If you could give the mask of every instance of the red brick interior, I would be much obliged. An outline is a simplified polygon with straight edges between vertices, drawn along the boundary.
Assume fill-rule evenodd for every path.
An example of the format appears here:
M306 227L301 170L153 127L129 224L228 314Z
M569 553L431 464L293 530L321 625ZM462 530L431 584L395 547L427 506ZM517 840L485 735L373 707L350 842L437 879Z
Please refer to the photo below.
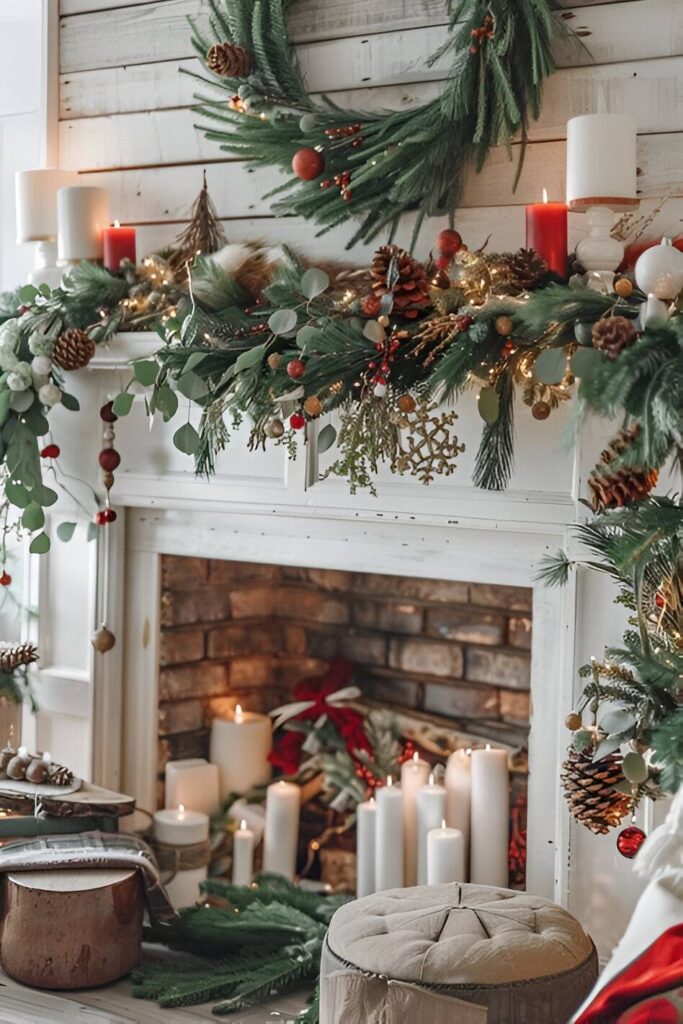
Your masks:
M181 557L162 556L162 628L160 641L159 780L168 759L207 755L210 719L218 708L239 702L251 710L267 711L290 698L293 683L324 668L326 659L345 655L356 665L355 680L368 700L397 708L407 708L483 735L525 747L530 713L531 590L522 588Z

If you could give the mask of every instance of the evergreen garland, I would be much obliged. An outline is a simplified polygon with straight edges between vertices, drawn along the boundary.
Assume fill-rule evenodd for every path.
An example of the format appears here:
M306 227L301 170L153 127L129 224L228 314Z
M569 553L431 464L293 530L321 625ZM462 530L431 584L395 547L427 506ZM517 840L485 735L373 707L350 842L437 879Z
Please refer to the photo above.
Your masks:
M556 70L551 43L566 30L548 0L447 0L448 24L445 43L431 61L448 53L453 60L442 94L429 103L403 111L370 113L339 108L327 96L315 101L308 93L284 24L288 0L209 0L209 23L201 28L193 22L193 45L212 77L194 76L224 92L220 99L197 95L204 122L198 127L224 150L250 162L291 171L293 158L301 149L316 150L325 166L322 180L303 181L295 177L273 191L276 213L301 216L316 222L324 232L355 215L363 219L348 245L372 239L387 227L393 236L403 211L418 210L414 240L424 217L448 214L452 220L459 203L468 167L480 170L493 146L508 146L520 132L519 173L530 119L539 117L542 82ZM221 51L234 59L221 60Z

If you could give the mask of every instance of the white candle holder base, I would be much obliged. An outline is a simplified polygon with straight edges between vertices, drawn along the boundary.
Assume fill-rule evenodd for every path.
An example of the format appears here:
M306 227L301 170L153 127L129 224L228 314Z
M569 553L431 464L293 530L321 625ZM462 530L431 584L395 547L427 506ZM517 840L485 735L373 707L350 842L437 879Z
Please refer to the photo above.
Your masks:
M577 245L576 254L579 261L588 273L587 286L599 291L611 291L613 287L614 273L624 257L624 244L612 237L611 232L616 220L616 215L612 209L605 205L595 205L589 207L586 212L589 227L588 236Z
M36 287L42 284L46 284L52 289L59 287L62 275L62 269L56 265L57 259L57 240L50 240L42 240L35 243L34 269L28 275L28 281Z

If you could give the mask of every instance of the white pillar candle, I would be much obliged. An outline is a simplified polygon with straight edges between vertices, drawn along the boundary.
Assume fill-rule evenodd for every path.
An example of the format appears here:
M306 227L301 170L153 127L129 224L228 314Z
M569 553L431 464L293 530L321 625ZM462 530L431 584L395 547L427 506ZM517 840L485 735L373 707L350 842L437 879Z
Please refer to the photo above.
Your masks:
M278 873L292 880L295 876L300 812L300 788L294 784L281 780L272 784L268 787L266 799L266 814L264 840L264 871Z
M173 808L182 803L186 808L211 815L217 812L220 806L219 787L219 771L217 765L209 764L205 759L195 758L167 762L165 769L165 808Z
M636 200L636 124L630 115L597 113L578 116L569 120L567 126L567 202L570 208L584 208L596 203L617 206L627 203L633 204Z
M57 195L58 215L58 254L60 259L65 261L96 260L103 258L103 245L102 232L109 223L107 193L105 189L91 186L67 186L59 190Z
M465 853L463 836L459 829L448 828L444 819L440 827L430 830L427 837L427 884L432 885L464 881L465 863Z
M210 749L210 761L219 767L220 797L222 801L231 793L242 795L259 786L264 785L271 779L271 767L268 758L272 745L272 726L269 716L241 710L239 703L229 717L214 717L211 728Z
M376 824L377 812L375 800L371 797L369 800L358 804L356 812L356 829L357 839L356 843L357 857L357 888L356 892L358 898L374 893L376 889L375 859L376 839Z
M403 887L404 867L404 798L400 788L393 786L393 779L389 776L386 786L376 790L375 886L377 891Z
M15 190L17 233L17 242L45 241L56 239L58 231L57 206L57 191L75 181L76 177L75 173L51 168L17 171L15 177Z
M234 834L232 877L232 883L236 885L247 886L252 883L253 869L254 834L247 826L246 820L242 819L239 829Z
M177 909L196 904L201 895L200 886L207 876L207 866L178 871L164 887L173 906Z
M471 796L471 750L460 749L451 754L447 762L444 782L446 789L446 812L445 817L447 826L457 829L462 833L465 853L465 871L467 872L469 856L470 832Z
M417 881L417 815L416 802L418 789L427 783L430 770L428 763L420 759L417 751L413 758L403 763L401 767L401 788L403 795L404 833L404 885L413 886Z
M509 777L507 751L500 749L492 749L488 744L486 749L473 750L471 761L472 791L471 816L470 881L477 884L508 887L509 805Z
M205 842L209 836L209 816L200 812L188 810L181 804L177 809L166 809L157 811L154 815L153 832L155 839L162 843L179 847ZM176 908L193 904L200 897L199 885L207 876L207 865L187 870L178 870L165 886L169 898Z
M446 790L444 786L435 783L433 774L430 774L428 784L421 787L417 792L416 806L417 810L417 837L418 849L417 872L417 885L427 885L427 842L428 834L434 829L438 829L445 817L446 807Z

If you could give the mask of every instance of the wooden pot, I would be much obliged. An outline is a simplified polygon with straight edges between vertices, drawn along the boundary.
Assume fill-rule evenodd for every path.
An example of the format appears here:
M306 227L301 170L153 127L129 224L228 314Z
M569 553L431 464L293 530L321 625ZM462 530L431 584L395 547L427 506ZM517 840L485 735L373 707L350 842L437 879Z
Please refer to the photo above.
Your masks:
M111 982L128 973L138 962L141 948L143 907L142 883L136 870L63 869L9 874L4 877L4 915L0 945L0 959L7 974L26 985L49 989L75 989L95 987Z

